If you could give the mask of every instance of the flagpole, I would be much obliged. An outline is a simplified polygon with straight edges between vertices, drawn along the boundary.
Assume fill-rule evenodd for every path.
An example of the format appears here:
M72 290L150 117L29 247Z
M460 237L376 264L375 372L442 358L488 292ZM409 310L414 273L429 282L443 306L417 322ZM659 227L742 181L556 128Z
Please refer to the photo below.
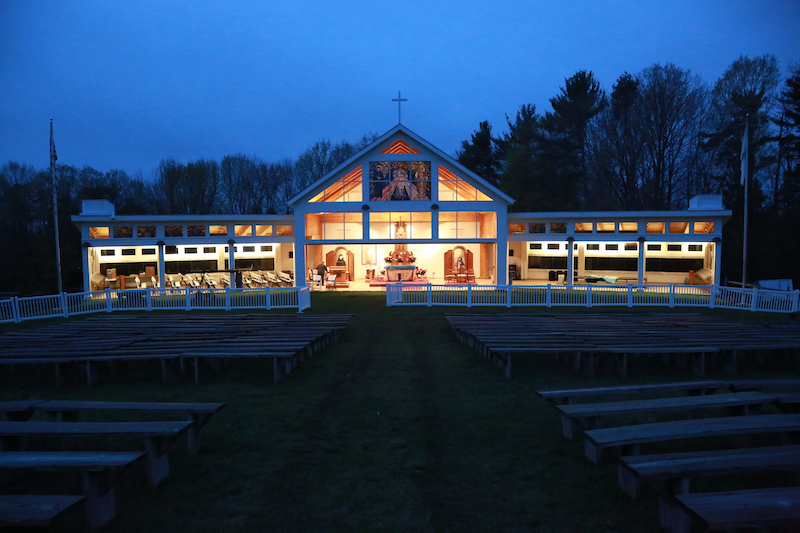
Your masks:
M57 201L57 193L55 171L55 162L57 158L55 148L53 134L53 120L51 117L50 130L50 168L53 193L53 203L54 221L55 235L56 255L57 267L58 289L59 294L63 293L62 282L61 261L60 250L59 227Z
M749 113L745 118L745 127L741 155L741 179L744 184L744 218L743 241L743 260L742 287L746 289L747 271L747 254L748 232L748 212L749 172Z

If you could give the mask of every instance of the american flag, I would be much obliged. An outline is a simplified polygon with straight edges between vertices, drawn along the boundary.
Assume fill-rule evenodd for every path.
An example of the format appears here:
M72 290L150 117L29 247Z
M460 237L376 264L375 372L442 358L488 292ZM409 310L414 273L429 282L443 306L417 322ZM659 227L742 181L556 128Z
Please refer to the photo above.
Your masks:
M51 164L54 164L57 159L56 149L55 147L53 133L53 127L52 118L51 120L50 143L50 160Z

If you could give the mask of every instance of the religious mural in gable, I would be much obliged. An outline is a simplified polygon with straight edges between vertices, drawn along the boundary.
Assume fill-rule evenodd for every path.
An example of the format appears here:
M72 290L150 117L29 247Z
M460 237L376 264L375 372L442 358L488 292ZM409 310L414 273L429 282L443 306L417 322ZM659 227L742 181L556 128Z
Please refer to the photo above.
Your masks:
M384 161L374 161L369 163L369 175L370 197L371 201L379 201L430 200L431 195L430 174L430 161L396 161L392 162Z

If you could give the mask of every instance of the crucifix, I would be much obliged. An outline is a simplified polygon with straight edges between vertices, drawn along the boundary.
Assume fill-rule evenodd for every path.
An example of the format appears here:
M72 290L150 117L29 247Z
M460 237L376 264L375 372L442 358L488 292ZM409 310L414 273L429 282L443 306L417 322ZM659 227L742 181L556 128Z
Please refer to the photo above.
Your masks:
M401 98L401 93L402 92L398 91L398 98L394 99L391 100L394 102L398 102L398 124L402 123L401 122L401 103L405 101L407 101L407 99L403 98Z

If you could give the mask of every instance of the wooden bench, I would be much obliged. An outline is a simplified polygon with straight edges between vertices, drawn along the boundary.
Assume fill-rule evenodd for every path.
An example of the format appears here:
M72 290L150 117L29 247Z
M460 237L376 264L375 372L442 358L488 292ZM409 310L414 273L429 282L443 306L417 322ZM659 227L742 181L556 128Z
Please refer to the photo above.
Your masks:
M81 503L85 498L84 496L62 495L0 495L0 527L9 528L48 528L52 520L65 512Z
M26 421L33 415L33 406L43 401L41 400L22 400L20 401L0 401L0 421Z
M226 403L188 403L156 402L125 402L48 400L36 404L31 408L35 411L45 411L49 413L59 422L77 422L80 412L140 412L184 415L192 424L187 430L188 453L193 455L199 452L200 444L199 432L213 414L225 407Z
M776 415L763 415L698 419L653 423L584 431L584 449L586 457L596 465L601 465L603 449L628 447L632 453L626 453L622 455L638 455L638 445L645 443L728 435L741 435L763 433L781 433L800 432L800 414L780 414Z
M112 521L116 511L115 496L115 486L123 470L144 458L145 453L141 452L2 452L0 456L0 471L17 472L42 471L74 471L81 472L86 496L86 518L88 530L93 531Z
M94 386L98 380L100 363L107 363L112 365L118 362L144 361L155 360L160 361L162 369L162 381L168 382L171 367L180 357L174 353L165 355L158 354L148 355L109 355L87 356L17 357L9 358L0 356L0 365L43 364L55 364L56 386L64 385L66 372L75 364L81 365L86 375L87 386Z
M731 391L735 392L750 391L754 390L759 391L766 388L800 389L800 379L776 379L774 380L766 379L760 380L739 380L731 381L727 384Z
M554 404L571 404L574 398L595 396L669 392L678 391L685 391L694 396L711 394L718 389L727 386L726 382L715 380L705 381L675 382L641 385L630 385L610 387L536 391L536 394Z
M692 519L701 522L708 531L758 530L763 531L797 531L800 523L800 488L792 487L709 493L686 494L676 496L676 504L681 512L685 513L687 519L678 521L672 529L673 533L689 533Z
M577 429L600 429L600 417L671 411L687 411L695 418L700 418L704 409L722 408L737 409L737 414L750 415L749 407L758 407L766 403L774 403L778 396L754 392L678 397L566 405L555 406L562 414L562 432L565 438L573 440Z
M151 486L157 486L169 474L169 466L167 454L173 440L189 429L193 422L42 422L28 421L26 422L0 422L0 451L10 451L19 447L22 438L43 436L58 437L100 437L104 436L123 437L143 437L145 441L147 471Z
M618 481L621 489L634 499L641 494L642 483L653 484L659 495L659 513L662 526L669 530L675 522L681 522L683 514L675 512L674 496L678 494L686 494L690 492L690 481L691 477L796 469L800 464L800 446L776 446L768 447L683 453L677 453L624 457L620 458L618 465Z

